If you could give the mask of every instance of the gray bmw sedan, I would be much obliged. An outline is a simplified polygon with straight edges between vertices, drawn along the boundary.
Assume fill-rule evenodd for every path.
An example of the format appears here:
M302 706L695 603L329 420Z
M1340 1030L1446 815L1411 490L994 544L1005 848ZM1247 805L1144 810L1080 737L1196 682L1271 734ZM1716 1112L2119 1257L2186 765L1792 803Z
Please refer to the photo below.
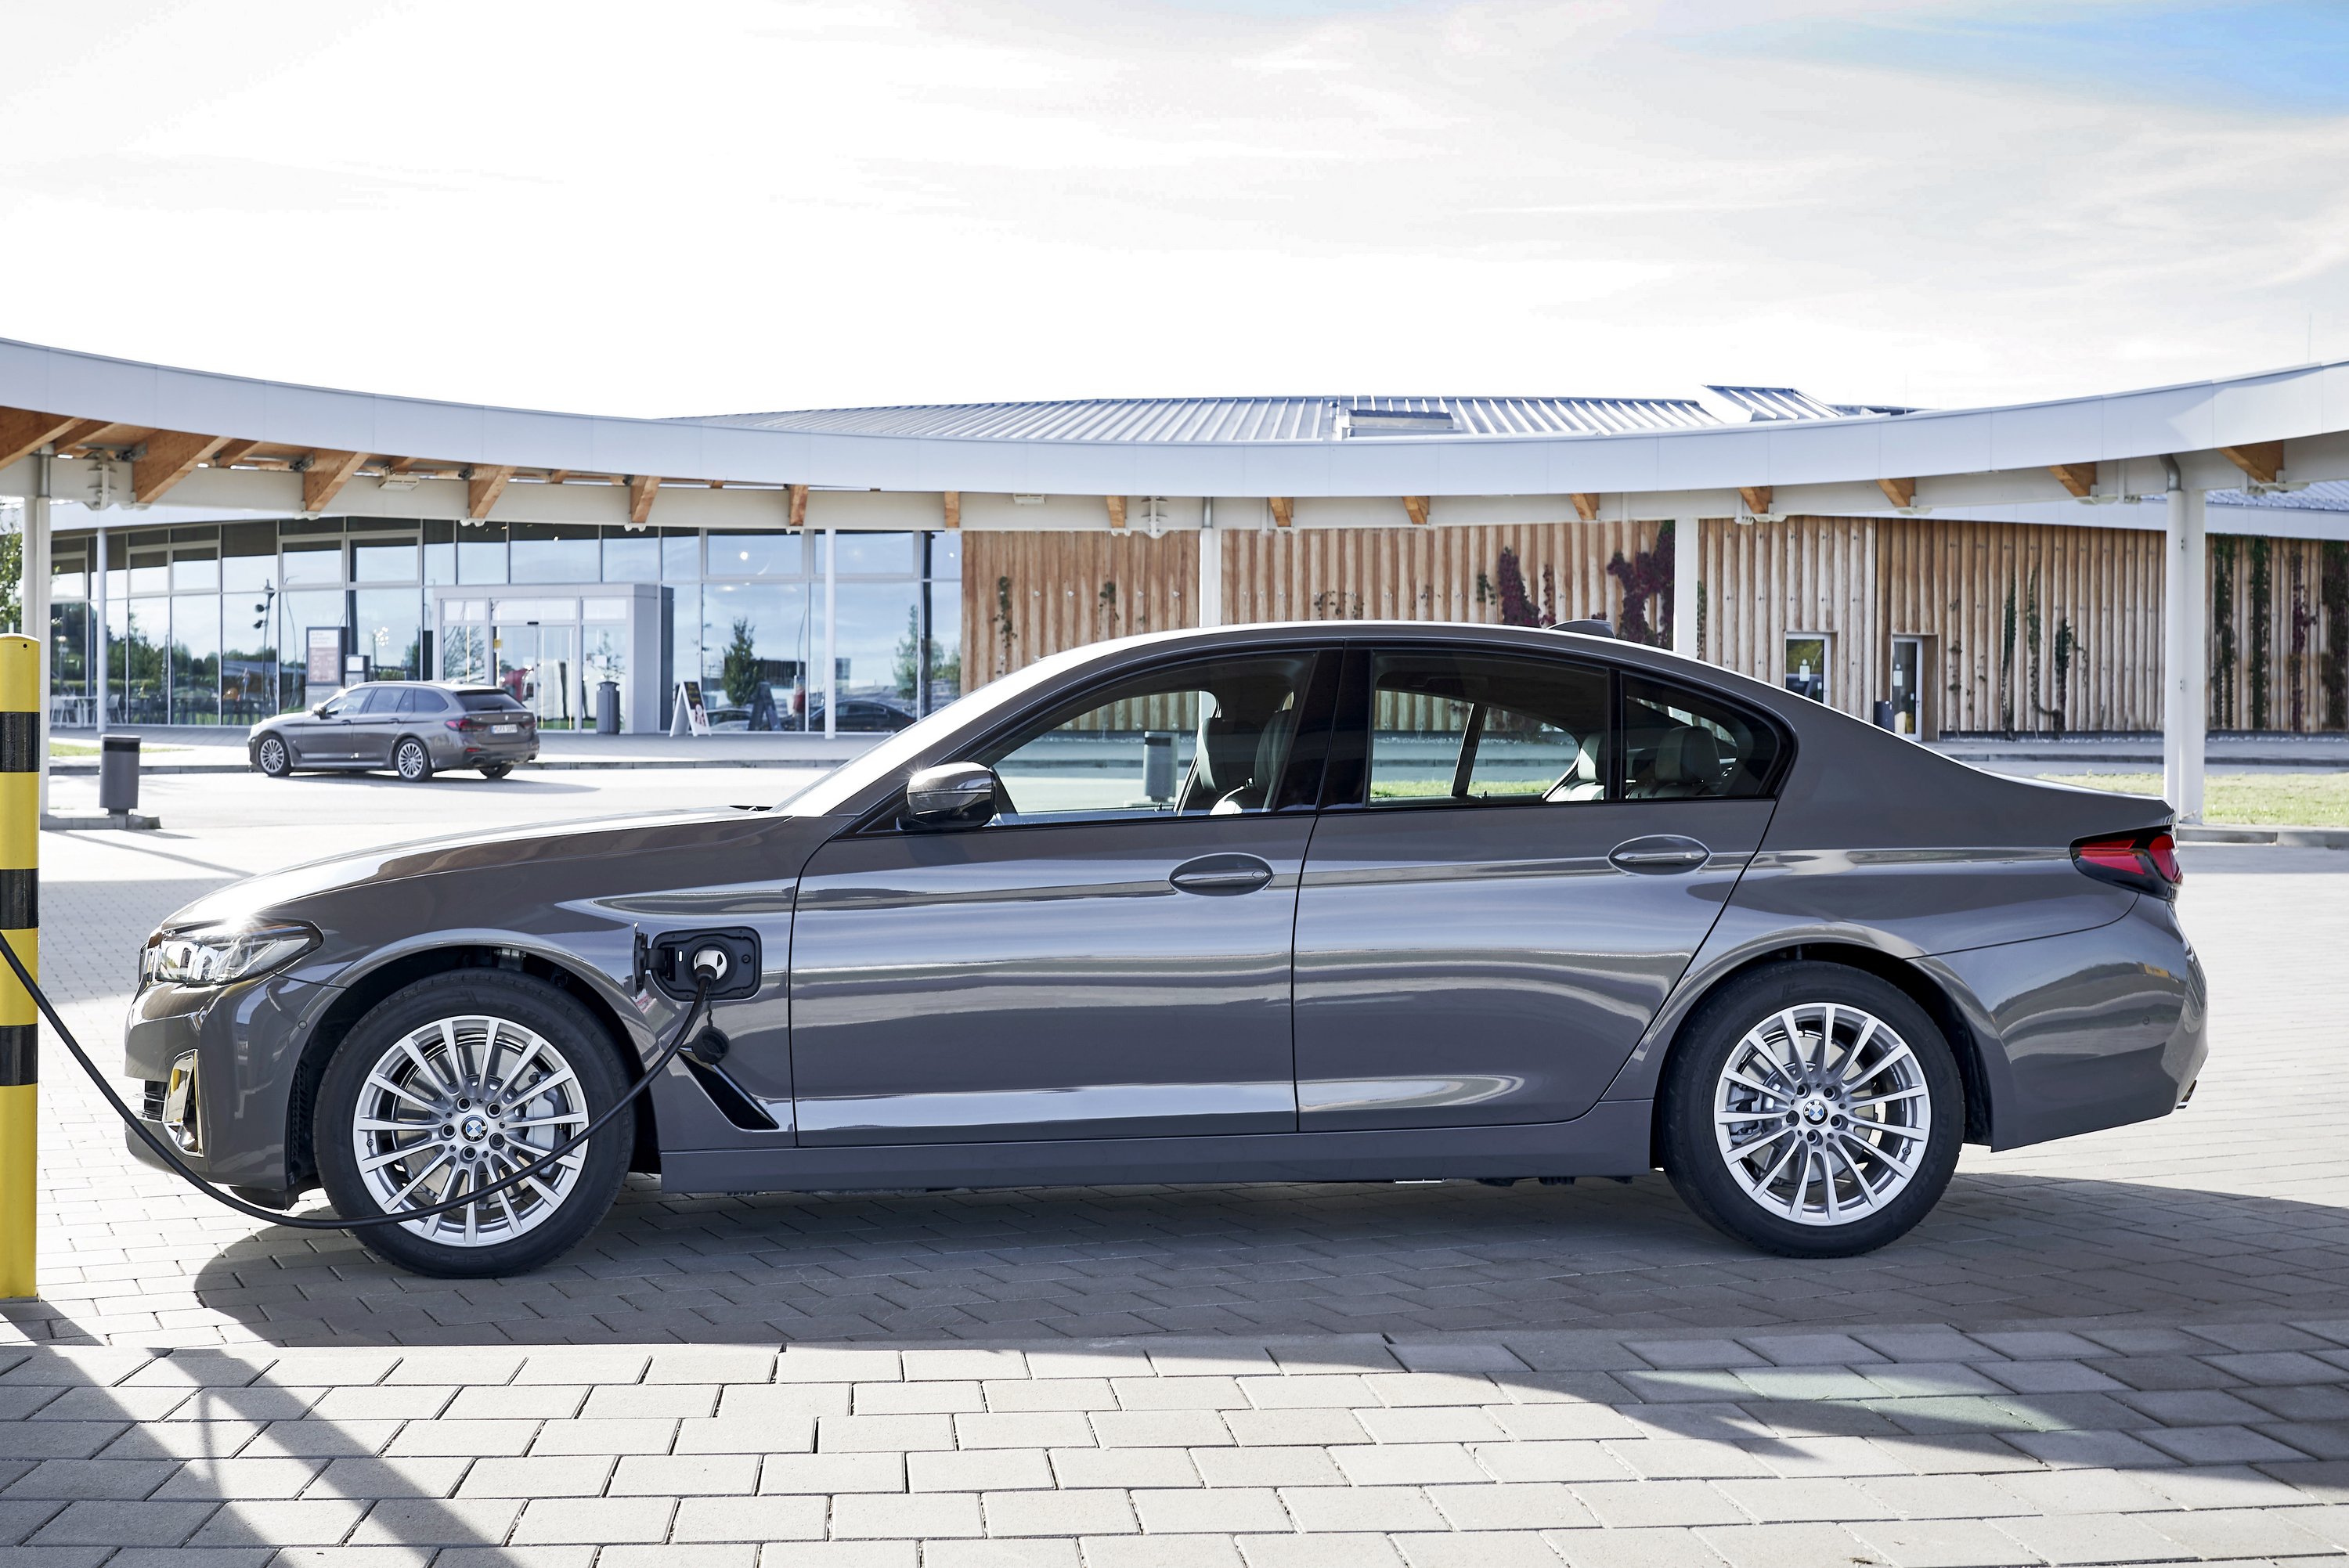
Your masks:
M1704 1219L1757 1247L1794 1256L1848 1255L1897 1239L1932 1209L1967 1140L2003 1149L2168 1114L2189 1095L2205 1054L2206 985L2172 907L2180 873L2161 802L1988 776L1789 693L1652 649L1568 631L1349 621L1182 632L1095 645L1047 658L911 727L771 809L677 811L455 838L322 861L234 884L181 911L148 939L126 1048L152 1125L202 1173L278 1207L319 1186L346 1218L440 1210L363 1233L383 1257L436 1275L508 1274L560 1255L599 1222L630 1170L681 1191L1613 1176L1662 1170ZM592 1140L546 1157L626 1093L692 1001L687 954L729 955L709 999L713 1027Z

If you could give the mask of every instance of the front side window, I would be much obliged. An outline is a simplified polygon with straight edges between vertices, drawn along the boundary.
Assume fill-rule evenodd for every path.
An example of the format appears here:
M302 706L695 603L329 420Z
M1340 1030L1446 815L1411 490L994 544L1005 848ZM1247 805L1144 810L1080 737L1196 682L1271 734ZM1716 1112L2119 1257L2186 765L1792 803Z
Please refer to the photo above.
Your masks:
M1001 785L998 808L1003 820L1020 822L1154 815L1225 815L1262 812L1312 802L1319 787L1318 768L1292 767L1317 656L1306 653L1212 661L1133 677L1092 693L983 751L974 759L994 768Z
M1709 695L1650 680L1627 677L1624 683L1623 717L1624 798L1636 799L1754 798L1766 794L1782 745L1775 730L1741 710Z
M1606 799L1609 678L1604 668L1547 660L1443 652L1380 654L1373 661L1369 803L1373 808L1471 802L1574 802Z

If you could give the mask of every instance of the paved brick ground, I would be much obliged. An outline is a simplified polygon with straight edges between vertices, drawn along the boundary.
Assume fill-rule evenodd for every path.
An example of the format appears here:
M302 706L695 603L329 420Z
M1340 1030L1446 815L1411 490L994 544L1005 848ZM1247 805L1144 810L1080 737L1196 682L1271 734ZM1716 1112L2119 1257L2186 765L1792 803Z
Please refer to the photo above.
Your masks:
M1980 1564L2284 1560L2349 1551L2349 1098L2337 1069L2349 992L2349 858L2317 851L2204 851L2193 856L2186 915L2218 986L2218 1057L2183 1117L2033 1150L1969 1155L1942 1210L1911 1239L1872 1258L1799 1265L1750 1255L1695 1225L1661 1182L1117 1190L667 1201L649 1182L565 1265L525 1279L456 1286L404 1278L347 1245L246 1223L132 1164L57 1048L49 1049L45 1127L44 1301L8 1308L0 1333L0 1553L8 1562L838 1564L838 1568L1515 1568L1515 1564ZM46 968L81 1030L111 1053L137 937L171 907L239 871L410 834L401 817L505 810L452 791L343 791L324 814L313 799L194 781L164 835L46 840ZM300 799L298 827L253 820ZM591 811L607 798L586 788L559 798Z

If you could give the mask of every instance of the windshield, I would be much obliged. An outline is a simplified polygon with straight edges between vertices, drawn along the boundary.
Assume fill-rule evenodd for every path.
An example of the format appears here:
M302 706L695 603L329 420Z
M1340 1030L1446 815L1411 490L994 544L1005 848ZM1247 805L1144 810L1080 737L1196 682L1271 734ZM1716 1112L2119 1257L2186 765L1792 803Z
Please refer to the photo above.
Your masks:
M1112 649L1112 644L1094 644L1057 653L985 686L973 694L891 736L887 740L814 779L779 803L798 815L823 815L840 810L857 795L891 776L904 774L915 761L957 732L980 728L998 713L1019 701L1045 682ZM950 755L936 760L958 760Z

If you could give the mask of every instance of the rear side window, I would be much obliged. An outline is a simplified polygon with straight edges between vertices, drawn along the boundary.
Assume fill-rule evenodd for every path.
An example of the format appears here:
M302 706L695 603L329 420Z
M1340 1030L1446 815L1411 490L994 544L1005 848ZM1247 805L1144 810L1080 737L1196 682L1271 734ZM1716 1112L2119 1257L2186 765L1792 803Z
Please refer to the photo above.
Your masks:
M414 715L438 712L440 708L436 695L423 688L409 687L400 691L397 710L400 715Z
M512 711L517 712L526 711L523 704L506 694L491 692L466 692L459 695L459 701L466 712Z
M1743 710L1708 694L1627 676L1623 683L1623 725L1620 748L1621 797L1631 799L1753 798L1766 795L1783 748L1775 729Z
M1503 655L1416 651L1378 655L1372 662L1369 804L1374 808L1465 802L1576 802L1606 798L1609 676L1601 667Z

